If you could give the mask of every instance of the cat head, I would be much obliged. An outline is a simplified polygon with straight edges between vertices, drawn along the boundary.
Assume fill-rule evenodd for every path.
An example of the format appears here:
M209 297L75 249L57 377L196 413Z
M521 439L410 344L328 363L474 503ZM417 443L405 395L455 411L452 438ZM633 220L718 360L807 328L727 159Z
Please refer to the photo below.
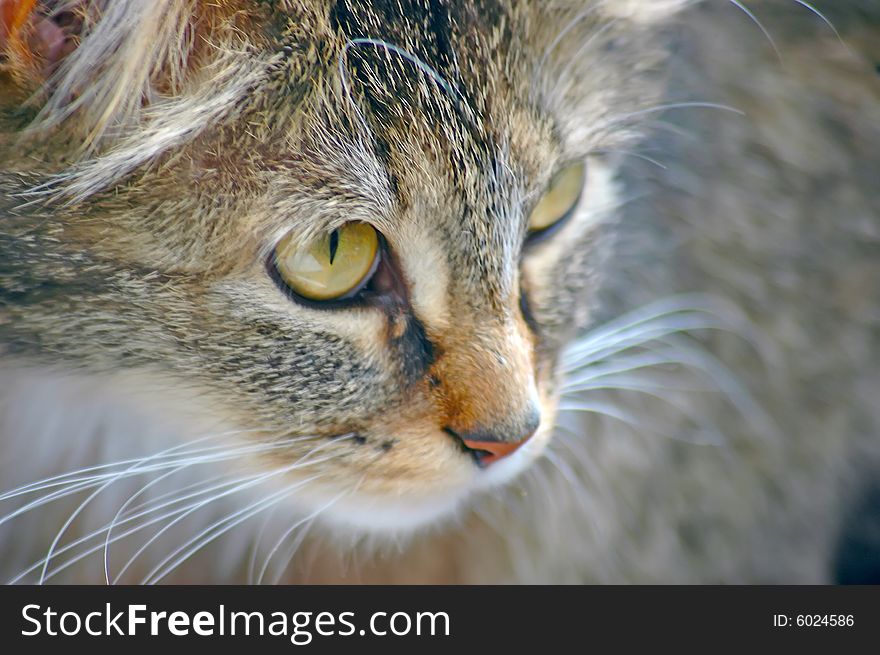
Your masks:
M290 467L284 479L303 484L296 501L310 507L333 501L330 518L368 530L406 529L451 515L481 490L510 480L540 456L553 430L561 351L589 323L602 261L608 252L604 228L615 210L614 151L633 138L657 94L655 24L682 2L583 2L557 9L542 2L471 1L141 2L5 2L2 184L8 191L0 278L6 320L0 321L0 335L10 356L98 373L119 370L160 379L168 391L196 394L202 410L258 441L289 440L289 446L247 466Z

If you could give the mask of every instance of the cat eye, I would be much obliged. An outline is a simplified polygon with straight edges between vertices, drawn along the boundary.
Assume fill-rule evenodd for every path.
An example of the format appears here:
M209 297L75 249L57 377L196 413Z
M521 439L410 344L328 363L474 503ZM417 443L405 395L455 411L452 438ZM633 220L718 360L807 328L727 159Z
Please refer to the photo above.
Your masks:
M585 179L585 163L581 161L566 167L556 174L551 181L546 192L531 212L528 227L530 234L537 235L559 224L572 213L581 197Z
M380 242L378 232L367 223L351 222L321 237L306 248L300 248L291 236L284 237L276 246L274 252L274 265L280 278L295 294L312 301L327 301L351 298L367 284L376 268L380 254Z

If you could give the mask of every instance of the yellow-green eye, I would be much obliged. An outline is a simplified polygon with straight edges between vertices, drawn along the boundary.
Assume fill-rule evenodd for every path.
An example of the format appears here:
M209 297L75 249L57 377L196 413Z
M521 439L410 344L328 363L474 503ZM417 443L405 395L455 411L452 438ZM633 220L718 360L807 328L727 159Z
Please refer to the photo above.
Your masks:
M568 166L555 175L545 193L533 210L529 219L529 231L535 233L548 229L567 216L574 209L582 194L585 177L585 163L581 161Z
M275 247L275 266L281 278L293 292L309 300L320 301L339 299L357 292L373 273L379 254L379 237L375 229L367 224L353 222L344 225L314 242L309 248L299 249L289 236L282 239Z

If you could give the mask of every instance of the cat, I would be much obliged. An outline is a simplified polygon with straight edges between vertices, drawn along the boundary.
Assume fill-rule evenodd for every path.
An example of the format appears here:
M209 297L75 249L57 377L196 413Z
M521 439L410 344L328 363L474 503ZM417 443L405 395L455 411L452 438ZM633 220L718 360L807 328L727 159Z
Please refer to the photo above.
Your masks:
M3 0L0 98L0 569L6 582L703 583L841 581L852 543L877 554L864 535L879 464L880 201L874 192L880 142L879 3L604 0L552 3L535 0L226 0L208 3L191 0Z

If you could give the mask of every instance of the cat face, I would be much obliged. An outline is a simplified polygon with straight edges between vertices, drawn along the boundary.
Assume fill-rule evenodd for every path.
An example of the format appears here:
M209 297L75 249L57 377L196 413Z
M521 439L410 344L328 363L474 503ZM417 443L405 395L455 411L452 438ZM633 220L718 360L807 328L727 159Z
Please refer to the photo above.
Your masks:
M230 4L188 17L176 33L191 54L180 83L160 77L168 96L132 119L138 130L110 129L92 158L63 172L55 205L36 222L24 215L6 253L5 298L17 293L4 328L7 351L29 359L58 359L83 370L159 374L166 391L196 390L203 411L258 441L290 440L290 446L246 464L251 467L294 465L285 479L303 484L295 500L309 509L332 502L329 518L365 530L405 530L451 515L482 489L507 482L539 457L552 432L560 353L588 321L605 245L602 226L614 213L613 151L632 136L634 115L650 107L654 91L651 70L657 56L637 2L583 4L572 10L544 9L536 2L391 3L351 2ZM89 56L89 38L70 57Z

